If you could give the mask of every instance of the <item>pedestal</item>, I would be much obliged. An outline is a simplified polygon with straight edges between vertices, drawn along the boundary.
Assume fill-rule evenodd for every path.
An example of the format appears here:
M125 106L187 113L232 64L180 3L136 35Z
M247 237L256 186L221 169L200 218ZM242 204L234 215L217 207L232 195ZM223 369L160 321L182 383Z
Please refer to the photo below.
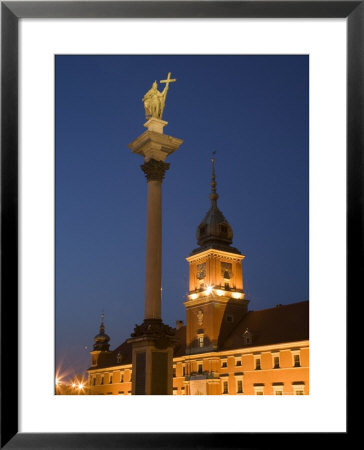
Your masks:
M173 348L176 341L173 329L163 323L161 319L146 319L141 326L136 326L132 338L127 341L132 344L132 395L173 395Z

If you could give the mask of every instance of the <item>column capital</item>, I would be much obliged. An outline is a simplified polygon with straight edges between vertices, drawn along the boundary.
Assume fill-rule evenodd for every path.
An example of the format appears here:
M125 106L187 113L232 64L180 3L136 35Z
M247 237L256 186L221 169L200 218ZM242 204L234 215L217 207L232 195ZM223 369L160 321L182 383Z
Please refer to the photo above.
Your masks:
M158 161L154 159L150 159L149 161L142 165L141 164L141 168L145 174L146 177L148 182L152 180L161 181L162 181L164 177L165 171L169 169L170 164L162 161Z

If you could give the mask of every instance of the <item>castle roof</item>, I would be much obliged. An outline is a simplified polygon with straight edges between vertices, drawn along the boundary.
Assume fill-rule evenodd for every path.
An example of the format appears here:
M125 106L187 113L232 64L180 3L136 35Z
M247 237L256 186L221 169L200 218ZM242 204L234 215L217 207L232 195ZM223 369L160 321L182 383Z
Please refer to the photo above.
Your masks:
M309 340L309 301L295 303L286 305L277 305L276 307L255 311L250 311L240 320L232 331L220 345L219 351L238 350L244 348L287 343L305 340ZM132 346L126 341L112 351L104 354L100 354L97 367L90 367L89 369L96 369L128 364L132 364ZM176 332L177 341L174 348L174 357L180 357L186 355L186 326L182 326ZM248 331L251 337L251 342L247 343L244 334Z
M309 301L295 303L286 305L278 305L272 308L256 311L249 311L239 322L222 344L221 350L228 350L251 346L260 346L277 344L305 340L309 340ZM243 336L247 329L252 338L251 344L246 344Z

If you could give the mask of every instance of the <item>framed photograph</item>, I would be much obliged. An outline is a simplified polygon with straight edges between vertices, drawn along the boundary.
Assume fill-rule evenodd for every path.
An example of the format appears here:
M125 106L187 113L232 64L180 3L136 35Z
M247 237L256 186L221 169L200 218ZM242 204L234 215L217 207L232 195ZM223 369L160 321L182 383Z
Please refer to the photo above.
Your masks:
M363 48L364 7L361 1L223 2L209 1L21 2L1 2L2 69L1 158L1 446L7 448L105 448L124 448L165 447L234 448L249 447L278 433L283 443L289 433L337 433L347 438L347 303L356 293L363 268L362 248ZM184 336L173 355L174 336ZM340 359L332 378L332 361Z

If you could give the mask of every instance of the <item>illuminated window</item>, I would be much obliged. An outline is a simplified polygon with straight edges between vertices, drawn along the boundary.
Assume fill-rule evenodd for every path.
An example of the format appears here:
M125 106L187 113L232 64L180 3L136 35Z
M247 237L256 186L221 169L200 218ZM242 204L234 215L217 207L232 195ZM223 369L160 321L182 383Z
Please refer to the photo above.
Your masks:
M276 383L272 385L273 390L273 394L276 395L283 395L283 383Z
M294 382L292 385L293 390L293 394L296 395L304 395L304 383L302 382Z
M228 394L228 383L229 382L225 381L223 383L223 394Z
M204 345L204 336L202 335L200 335L198 339L199 339L199 346L201 349Z
M264 384L255 384L254 387L254 391L255 395L264 395Z

